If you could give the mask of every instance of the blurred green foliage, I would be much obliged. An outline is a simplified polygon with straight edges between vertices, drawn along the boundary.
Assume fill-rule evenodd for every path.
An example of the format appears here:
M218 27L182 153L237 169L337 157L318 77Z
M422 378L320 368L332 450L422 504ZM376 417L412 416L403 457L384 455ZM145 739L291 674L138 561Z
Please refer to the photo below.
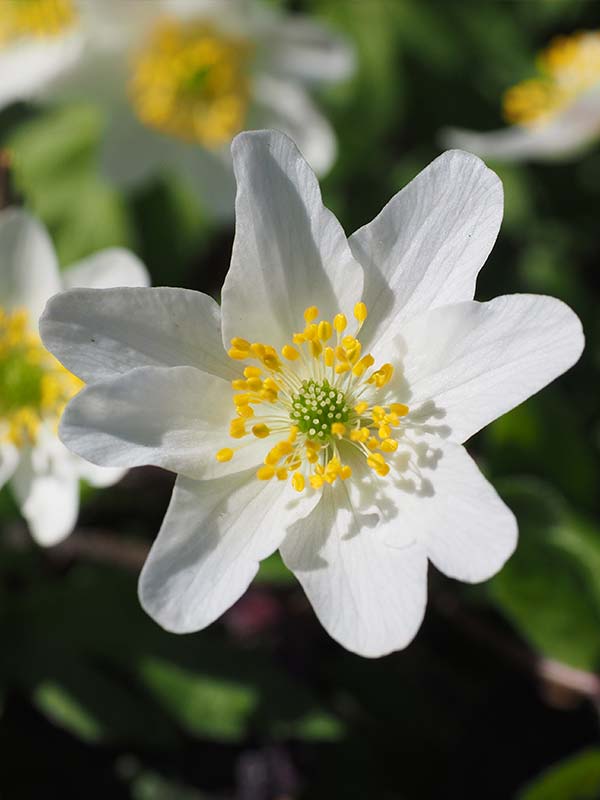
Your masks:
M493 641L507 636L517 645L583 670L600 670L600 433L598 410L600 355L599 281L600 153L597 146L574 163L493 165L505 183L506 217L499 239L479 280L478 299L516 291L554 294L572 305L584 322L588 345L582 361L559 381L479 434L468 446L518 517L521 534L518 550L499 575L482 588L465 588L432 573L431 603L424 628L409 650L374 663L343 652L322 632L294 579L275 555L262 564L256 584L257 606L246 600L220 623L198 635L177 638L162 631L140 610L135 593L135 572L127 565L106 567L67 552L60 557L37 550L23 537L16 507L7 491L0 493L0 634L4 651L0 664L0 742L4 756L0 772L0 795L12 798L47 797L123 797L138 800L195 800L220 797L267 800L274 797L420 799L442 797L507 798L525 784L520 800L586 800L600 796L600 755L592 749L534 776L597 738L597 719L590 707L550 709L533 689L532 679L495 651ZM439 153L437 131L448 124L484 130L499 127L502 90L532 72L536 52L553 35L600 24L598 4L581 0L423 2L419 0L283 0L277 4L316 15L347 33L358 49L359 69L351 81L322 91L318 101L334 122L339 141L339 159L323 185L324 198L350 232L371 219L394 193ZM105 121L93 106L38 109L19 105L0 114L0 144L12 151L14 191L48 225L63 266L110 244L132 247L148 263L156 284L184 285L217 294L229 261L232 227L214 222L170 175L161 175L131 195L121 195L99 175L96 156ZM166 481L152 499L137 483L87 497L79 536L98 529L151 542L164 512L170 487ZM472 618L483 624L489 636L478 640Z

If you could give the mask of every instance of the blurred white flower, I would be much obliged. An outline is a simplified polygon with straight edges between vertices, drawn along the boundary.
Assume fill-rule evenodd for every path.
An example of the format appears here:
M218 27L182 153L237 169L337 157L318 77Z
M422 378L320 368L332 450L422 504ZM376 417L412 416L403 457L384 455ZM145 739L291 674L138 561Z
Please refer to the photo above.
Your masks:
M526 80L508 90L504 98L505 117L511 126L501 130L484 133L452 128L442 132L441 140L444 147L459 147L486 158L511 161L527 160L539 161L565 158L576 155L600 137L600 31L578 33L557 38L538 56L540 76Z
M131 186L164 169L175 171L196 191L207 208L219 214L232 214L235 189L231 167L230 146L232 137L242 129L273 126L292 136L317 173L327 172L335 159L336 143L332 127L311 100L305 85L338 81L352 74L355 55L347 42L322 24L298 15L286 15L258 0L93 0L9 0L5 5L24 18L18 28L0 37L0 103L23 97L47 102L57 98L96 102L105 108L109 120L101 156L104 172L121 186ZM18 69L12 64L18 53Z
M60 273L53 247L44 228L23 210L7 209L0 213L0 486L8 482L34 537L41 545L54 545L68 535L75 525L79 503L79 481L81 477L95 486L107 486L119 480L124 470L95 467L68 451L57 437L58 420L66 403L84 384L62 367L43 346L38 334L38 318L48 298L64 288L80 286L98 287L123 285L138 286L148 285L148 276L144 267L132 253L119 249L110 249L97 253Z
M127 466L154 464L179 473L168 513L140 577L140 599L146 611L170 631L185 632L201 629L221 615L246 590L261 560L277 549L302 584L323 625L345 648L373 657L406 646L419 627L425 609L427 559L448 575L471 583L493 576L515 548L516 521L461 444L476 432L544 386L578 360L584 341L577 316L557 299L528 295L503 296L486 303L473 302L476 277L496 238L502 217L502 189L498 178L477 157L458 151L443 154L394 197L376 219L347 239L337 219L323 206L317 179L292 142L279 132L240 133L232 147L237 180L236 235L221 308L207 295L182 289L74 290L51 299L39 325L46 346L89 385L68 404L61 425L62 440L77 453L98 465Z

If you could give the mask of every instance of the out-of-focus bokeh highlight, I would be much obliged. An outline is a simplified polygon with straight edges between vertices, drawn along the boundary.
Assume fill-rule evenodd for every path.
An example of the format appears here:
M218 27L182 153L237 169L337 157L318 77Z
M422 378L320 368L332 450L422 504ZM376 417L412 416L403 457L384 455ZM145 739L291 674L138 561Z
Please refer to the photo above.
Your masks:
M584 0L551 0L431 3L412 0L0 0L0 207L33 214L47 230L61 270L107 248L128 248L149 268L152 284L190 287L218 296L231 252L234 186L227 143L239 129L270 126L287 131L321 174L325 201L350 233L366 222L450 140L482 154L504 182L506 206L501 234L478 284L478 300L514 291L551 294L566 301L583 321L588 343L583 358L570 373L472 439L468 449L518 517L521 535L518 550L499 575L484 585L462 586L431 570L429 607L423 629L407 650L376 661L358 658L336 645L321 628L298 585L276 555L264 562L254 586L220 621L202 633L180 637L163 632L139 608L136 578L168 504L173 477L154 469L133 470L113 487L98 489L81 482L81 511L72 536L46 549L35 542L9 484L0 492L0 797L123 798L134 800L316 800L327 798L413 800L442 797L559 800L600 797L600 519L599 332L600 198L600 8ZM23 314L6 303L0 315L0 381L10 374L38 375L33 335L25 334ZM0 386L2 445L8 421L8 384ZM0 249L0 289L8 286L7 249ZM512 151L495 150L485 131L496 131Z

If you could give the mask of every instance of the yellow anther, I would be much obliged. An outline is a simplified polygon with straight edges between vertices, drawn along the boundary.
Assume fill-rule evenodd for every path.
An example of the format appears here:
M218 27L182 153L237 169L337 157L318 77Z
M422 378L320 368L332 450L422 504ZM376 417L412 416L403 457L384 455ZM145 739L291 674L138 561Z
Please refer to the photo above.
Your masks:
M371 412L373 420L378 424L384 421L386 414L385 409L381 406L372 406Z
M287 441L291 443L295 442L297 437L298 431L299 430L297 426L292 426L290 429L289 435Z
M287 479L288 477L288 472L287 468L283 467L281 467L276 470L276 476L278 480L282 481Z
M243 374L247 378L259 377L262 373L262 370L258 367L254 366L248 366L244 368Z
M267 389L262 389L260 392L260 397L263 401L272 403L277 400L278 393L274 391Z
M320 475L313 474L315 475L311 475L309 480L311 485L314 489L318 489L322 487L324 482L324 478Z
M304 319L307 324L311 323L318 317L319 311L316 306L311 306L306 308L304 312Z
M338 313L334 319L333 326L337 333L340 334L346 329L347 325L347 319L344 314Z
M335 373L338 374L342 374L351 370L351 364L348 362L340 362L342 363L338 363L335 367Z
M248 405L241 405L237 407L237 412L238 416L245 418L250 418L254 416L254 410Z
M364 442L368 440L370 435L367 427L353 429L350 433L350 437L351 441Z
M368 381L370 383L375 383L377 388L381 388L387 384L393 375L393 367L390 363L385 364L378 370L371 375Z
M271 371L277 371L281 368L281 363L277 356L273 356L272 354L266 354L261 360L264 365Z
M251 396L245 392L241 394L237 394L233 396L234 405L238 406L247 405L251 400Z
M318 323L318 336L321 341L327 341L331 338L332 334L332 327L330 322L324 320Z
M348 465L343 465L341 468L339 475L342 480L345 480L351 477L352 473L352 468Z
M285 440L278 443L275 448L279 451L281 455L287 455L291 453L293 449L291 442Z
M345 435L346 431L346 426L342 423L336 422L331 425L331 432L339 438L341 438Z
M293 340L294 344L299 345L303 344L306 340L304 333L294 333L292 337L292 342Z
M307 452L306 456L308 461L313 464L317 462L319 457L317 452L313 450L309 450L307 447Z
M249 352L241 350L234 348L229 348L228 353L229 357L236 360L241 360L245 359L249 357Z
M346 351L343 346L338 345L335 349L335 355L338 360L342 362L348 362L348 356Z
M277 445L268 452L264 459L264 463L267 465L274 465L278 463L281 458L283 454L278 450Z
M390 411L394 414L398 415L399 417L404 416L409 413L409 408L407 405L400 403L393 403L389 405Z
M252 432L254 436L260 439L268 437L270 433L270 430L266 424L260 423L252 426Z
M314 324L307 325L303 333L305 339L309 341L315 341L318 337L318 325Z
M323 351L323 347L320 341L315 340L310 342L310 351L313 358L318 359Z
M370 436L365 442L368 449L372 450L372 451L376 450L379 446L379 441L376 437L372 436Z
M261 379L257 377L253 378L249 378L247 381L247 388L254 392L262 390L263 383Z
M292 485L294 489L298 492L302 492L305 487L305 479L303 474L299 472L295 472L292 478Z
M282 354L287 360L294 361L299 358L300 354L293 346L289 345L285 345L282 349Z
M239 391L243 391L249 388L247 383L245 380L241 379L236 379L231 382L232 388L235 390Z
M273 392L277 393L280 388L277 382L271 377L267 377L263 383L264 388Z
M233 449L229 448L221 448L216 454L216 460L220 462L226 462L230 461L233 457L234 453Z
M378 436L382 439L389 439L392 433L391 428L388 424L384 424L379 427L378 432Z
M267 481L274 477L275 473L275 469L270 464L265 464L258 469L256 475L259 480Z
M380 443L380 449L385 452L391 453L396 451L398 447L398 442L393 439L389 438Z
M266 350L265 345L261 343L252 343L250 349L254 356L260 358L264 357Z
M366 371L374 363L374 359L371 354L367 354L362 357L352 369L353 374L357 377L361 377Z
M366 306L364 302L357 302L354 307L354 315L361 326L366 319L368 314Z
M370 466L375 466L373 465L380 466L385 464L385 460L383 456L377 453L374 453L368 457L368 462Z
M362 401L364 402L359 402L354 408L354 410L359 416L365 413L369 407L369 403Z
M251 346L250 342L240 337L235 337L231 339L231 343L232 347L238 350L245 351L249 351Z
M333 367L335 360L335 353L333 347L324 347L323 358L324 362L327 367Z
M231 420L230 425L229 433L232 438L241 438L246 434L245 423L243 419L237 419Z

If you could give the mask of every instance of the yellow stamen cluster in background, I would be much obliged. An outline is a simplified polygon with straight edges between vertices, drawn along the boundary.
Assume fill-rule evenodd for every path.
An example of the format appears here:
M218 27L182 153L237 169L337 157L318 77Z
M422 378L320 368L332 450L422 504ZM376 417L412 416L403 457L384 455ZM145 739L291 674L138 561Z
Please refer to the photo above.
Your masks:
M59 36L76 22L76 12L72 0L3 0L0 4L0 46L14 40L26 37L35 37L40 38Z
M397 450L402 418L409 412L403 403L375 404L378 393L388 385L393 376L393 366L387 363L374 370L374 356L363 352L358 336L368 314L366 305L361 301L353 308L357 326L353 334L347 333L348 321L345 315L337 314L332 321L320 319L317 306L309 306L304 313L305 327L278 351L272 346L235 337L227 354L235 361L255 361L255 365L245 365L241 377L232 381L233 399L236 415L231 421L229 433L234 440L243 440L238 447L224 447L215 454L218 462L229 462L237 451L253 440L273 438L277 440L266 452L263 465L256 472L259 480L290 480L299 493L308 485L315 489L351 478L352 470L343 455L359 454L377 475L384 477L391 471L387 458Z
M159 23L149 38L146 46L135 59L129 87L131 100L139 119L145 124L167 134L211 148L217 147L227 142L244 127L250 94L249 70L253 47L248 42L225 35L208 23L181 22L165 19Z
M554 39L538 58L539 77L526 80L509 89L503 97L504 117L511 123L524 124L538 124L546 122L574 101L578 96L600 83L600 32L579 32L569 36L561 36Z
M35 442L41 423L47 419L56 425L68 400L79 391L84 384L68 371L44 348L38 335L30 329L27 311L21 308L9 313L0 308L0 441L7 441L18 447Z

